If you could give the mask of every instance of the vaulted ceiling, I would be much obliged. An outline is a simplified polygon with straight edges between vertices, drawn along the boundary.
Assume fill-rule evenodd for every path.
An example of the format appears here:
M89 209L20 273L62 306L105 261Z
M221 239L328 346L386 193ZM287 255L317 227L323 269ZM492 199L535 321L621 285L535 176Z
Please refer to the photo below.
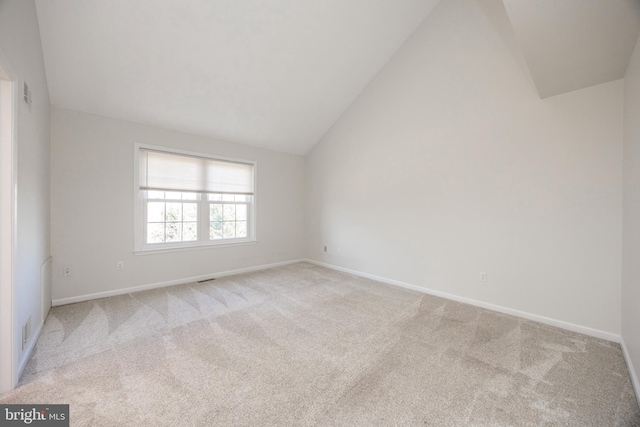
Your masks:
M509 17L539 94L543 98L619 79L623 77L640 33L640 0L503 0Z
M138 0L36 0L51 103L62 107L301 155L309 151L437 4L439 0ZM622 78L640 31L640 0L469 0L481 4L499 33L511 38L509 49L518 57L542 98Z
M230 141L295 153L306 153L326 131L435 6L437 0L207 0L43 0L36 3L52 104L67 108L149 124Z

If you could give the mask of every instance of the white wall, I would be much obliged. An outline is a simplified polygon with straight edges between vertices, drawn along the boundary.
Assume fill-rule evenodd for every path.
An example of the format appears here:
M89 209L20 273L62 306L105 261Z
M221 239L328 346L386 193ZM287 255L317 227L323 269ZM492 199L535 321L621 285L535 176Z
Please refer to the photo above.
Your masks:
M622 336L631 364L632 375L635 381L636 392L640 399L640 386L638 382L638 374L640 374L640 42L638 42L626 73L624 81L624 173L623 196L623 229L622 300Z
M541 100L476 1L452 0L441 2L308 156L308 255L315 260L446 293L570 323L614 336L620 333L622 130L622 80ZM488 272L488 282L479 282L480 272Z
M5 0L0 2L0 47L18 80L17 90L21 90L22 81L26 81L34 95L30 112L23 102L19 102L17 115L17 225L14 282L14 356L21 367L26 361L27 352L22 351L21 338L21 326L30 316L34 333L42 323L40 267L50 255L49 196L49 98L35 5L32 0ZM38 337L33 333L31 343Z
M125 121L51 107L51 139L52 143L51 174L52 202L53 299L57 300L187 278L303 258L305 247L304 233L305 167L303 157L166 130ZM178 252L134 255L133 147L136 142L257 161L257 244L209 248ZM63 278L62 267L71 267L71 277ZM124 260L125 270L118 271L115 264Z

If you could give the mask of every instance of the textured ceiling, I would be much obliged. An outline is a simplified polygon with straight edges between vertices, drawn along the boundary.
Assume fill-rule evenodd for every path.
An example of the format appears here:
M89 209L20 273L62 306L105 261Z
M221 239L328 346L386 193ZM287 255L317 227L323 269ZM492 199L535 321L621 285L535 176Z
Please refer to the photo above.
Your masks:
M62 107L297 154L308 152L437 4L439 0L241 0L36 0L51 102ZM640 31L640 0L469 0L478 3L542 98L622 78Z
M36 0L37 9L52 104L68 108L281 151L304 154L314 145L429 13L439 0L324 0L320 1L274 0Z

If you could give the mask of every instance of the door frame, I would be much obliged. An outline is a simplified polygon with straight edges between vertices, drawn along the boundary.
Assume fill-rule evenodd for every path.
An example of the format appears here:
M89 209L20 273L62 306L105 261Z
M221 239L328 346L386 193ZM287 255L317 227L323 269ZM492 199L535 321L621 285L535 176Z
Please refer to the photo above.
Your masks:
M19 350L16 343L15 318L15 273L17 204L17 140L18 78L11 68L4 54L0 49L0 394L14 389L18 381L18 368Z

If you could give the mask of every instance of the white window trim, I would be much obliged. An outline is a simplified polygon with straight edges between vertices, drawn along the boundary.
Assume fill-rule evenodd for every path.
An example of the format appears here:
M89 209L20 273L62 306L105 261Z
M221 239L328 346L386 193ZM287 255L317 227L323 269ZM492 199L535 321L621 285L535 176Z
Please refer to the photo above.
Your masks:
M218 156L207 153L195 152L168 147L138 143L134 143L134 254L144 254L161 253L201 249L252 244L257 243L257 228L256 224L257 210L257 161ZM181 154L189 156L202 157L218 160L251 164L253 168L253 185L254 189L253 200L249 205L248 237L244 238L213 240L208 239L195 242L185 242L167 243L159 245L148 245L144 243L144 199L141 192L139 182L139 154L141 149L146 149L164 152L172 154Z

